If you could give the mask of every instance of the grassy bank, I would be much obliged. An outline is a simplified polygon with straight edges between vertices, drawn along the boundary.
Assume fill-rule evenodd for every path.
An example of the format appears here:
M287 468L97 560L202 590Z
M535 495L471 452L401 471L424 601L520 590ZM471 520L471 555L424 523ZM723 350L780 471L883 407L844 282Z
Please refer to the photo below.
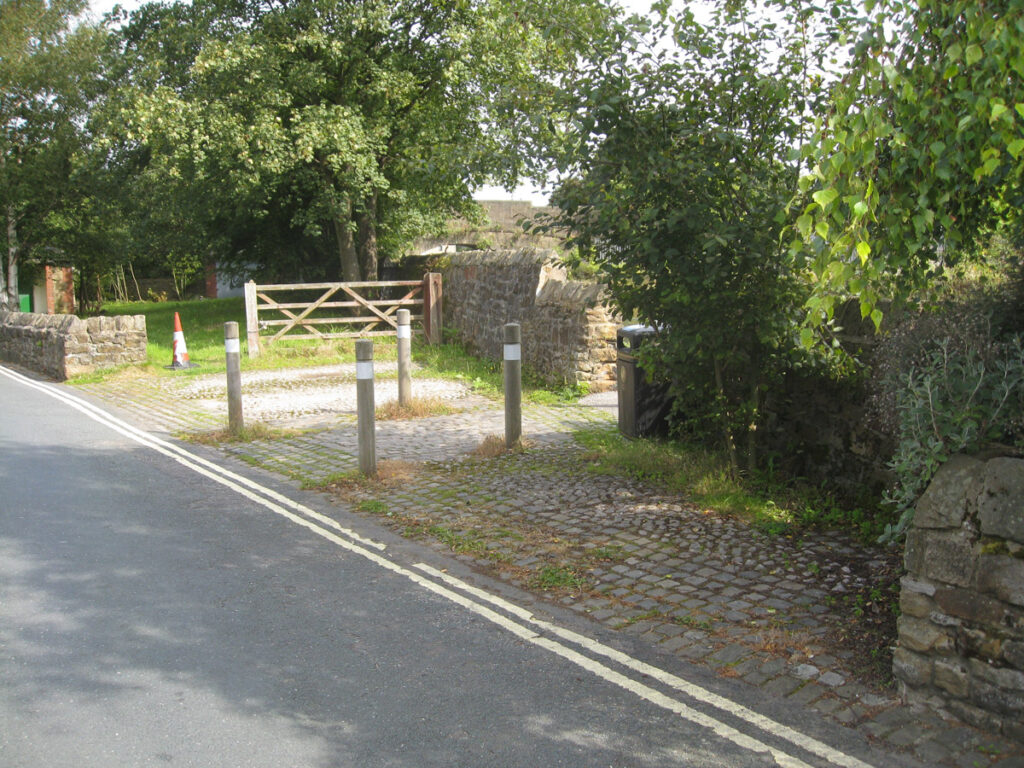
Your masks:
M224 324L231 321L238 322L242 351L241 370L264 370L331 365L355 362L355 339L305 340L279 341L267 349L266 344L258 358L249 358L246 337L244 298L228 298L187 301L110 303L104 306L104 313L110 315L143 314L146 318L148 339L146 372L152 375L189 376L225 371ZM413 337L413 361L421 368L417 376L462 381L477 393L490 397L500 398L503 388L502 362L474 356L456 342L431 347L419 337ZM547 403L574 399L584 392L571 386L549 387L527 369L522 383L525 401ZM181 371L169 371L164 367L171 364L175 312L180 316L190 361L200 367ZM374 337L374 359L393 362L397 356L397 340L393 337ZM81 380L101 380L114 373L100 371Z
M589 469L593 473L622 475L660 485L691 500L700 506L740 517L770 535L796 535L805 528L840 528L848 531L866 544L873 544L884 529L885 519L869 511L844 507L818 488L795 482L784 482L762 474L738 476L731 470L727 455L683 443L665 440L629 440L613 428L596 428L577 432L576 439L588 449Z

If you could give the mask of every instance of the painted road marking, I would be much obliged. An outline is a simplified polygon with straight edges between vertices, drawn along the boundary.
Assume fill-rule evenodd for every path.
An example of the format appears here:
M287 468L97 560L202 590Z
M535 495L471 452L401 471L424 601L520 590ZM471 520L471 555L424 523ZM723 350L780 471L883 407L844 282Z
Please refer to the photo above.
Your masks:
M493 604L548 633L558 636L583 648L592 653L606 657L625 667L656 680L697 700L710 705L788 741L796 746L844 768L872 768L868 764L728 699L659 668L641 661L588 637L535 617L532 612L489 592L478 588L426 564L420 563L412 566L480 599Z
M340 525L337 521L258 483L129 424L98 407L78 397L63 391L52 385L39 382L0 366L0 372L10 378L33 388L61 401L128 438L153 449L183 465L259 503L265 503L256 494L261 494L272 502L295 511L335 530L356 541L382 551L386 549L386 545L368 538Z
M385 545L357 534L325 516L274 491L177 446L136 428L93 405L52 385L38 382L0 366L0 374L39 391L64 403L131 440L154 450L350 552L358 555L468 610L521 639L558 656L606 681L712 732L742 748L758 753L768 753L782 768L811 768L808 764L789 754L756 739L651 687L637 681L478 602L489 603L541 630L658 681L696 700L714 707L759 729L784 739L799 748L844 768L872 768L868 764L701 687L582 635L534 617L530 611L422 563L413 566L419 573L398 564L380 554ZM460 591L455 591L438 582L446 583ZM301 513L301 518L285 507ZM337 534L320 526L325 524Z

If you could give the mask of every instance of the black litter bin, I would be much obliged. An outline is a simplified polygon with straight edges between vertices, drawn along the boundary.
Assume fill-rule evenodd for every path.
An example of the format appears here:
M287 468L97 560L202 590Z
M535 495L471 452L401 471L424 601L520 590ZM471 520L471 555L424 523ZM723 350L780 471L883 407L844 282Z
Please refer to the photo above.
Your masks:
M667 433L667 417L670 404L666 386L651 381L649 376L638 364L635 352L642 344L650 342L658 331L650 326L633 325L620 328L617 333L617 367L618 423L620 432L628 437L637 438Z

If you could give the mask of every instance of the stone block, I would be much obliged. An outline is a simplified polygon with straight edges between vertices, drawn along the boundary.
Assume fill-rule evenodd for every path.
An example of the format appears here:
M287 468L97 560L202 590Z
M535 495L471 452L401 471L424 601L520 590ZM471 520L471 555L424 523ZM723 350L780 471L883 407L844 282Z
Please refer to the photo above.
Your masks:
M969 673L959 661L948 659L936 659L933 666L933 676L935 685L950 694L958 698L966 698L969 693Z
M909 573L916 577L922 576L925 568L925 560L927 553L927 540L928 532L924 530L917 530L912 527L906 534L904 549L904 566ZM923 583L915 578L913 583Z
M975 538L969 532L962 530L949 531L931 530L918 531L924 534L924 544L923 573L930 579L952 585L964 587L972 585L975 568Z
M944 613L976 623L995 625L1001 622L1006 612L1005 607L998 601L979 594L973 590L950 588L941 588L935 592L935 602Z
M1024 716L1024 692L1007 690L975 678L971 680L970 693L970 699L972 703L985 710L1005 716L1011 716L1018 719Z
M981 557L977 567L977 583L980 590L1012 605L1024 607L1024 560L1011 556L998 555Z
M931 612L935 611L935 604L933 600L926 595L919 592L914 592L903 589L900 595L900 609L902 614L920 618L927 618Z
M923 653L935 650L943 652L952 651L954 647L953 638L947 631L926 620L904 615L898 619L898 639L900 646L910 650Z
M1002 644L1002 658L1011 665L1017 669L1024 670L1024 642L1013 640L1008 640Z
M964 627L959 630L957 638L957 646L960 651L961 655L977 657L983 659L998 659L1002 654L1002 641L999 636L990 633L981 628L974 628Z
M986 535L995 536L1019 542L1024 542L1024 460L1015 458L1003 457L990 460L986 464L982 479L982 486L978 498L978 515L982 533Z
M947 529L960 528L968 511L968 500L972 490L985 468L985 464L977 459L957 454L941 467L919 500L915 508L913 524L916 528Z
M901 591L920 593L927 596L934 596L938 587L928 582L916 579L910 576L903 576L901 579Z
M993 685L1020 694L1024 694L1024 672L1011 668L999 667L974 658L968 660L968 669L973 677Z
M1002 727L1003 721L1001 717L984 709L970 704L965 701L951 700L948 703L950 713L967 723L990 733L999 733Z
M918 687L930 685L932 680L933 664L932 659L899 646L893 653L893 673L895 678L911 686Z

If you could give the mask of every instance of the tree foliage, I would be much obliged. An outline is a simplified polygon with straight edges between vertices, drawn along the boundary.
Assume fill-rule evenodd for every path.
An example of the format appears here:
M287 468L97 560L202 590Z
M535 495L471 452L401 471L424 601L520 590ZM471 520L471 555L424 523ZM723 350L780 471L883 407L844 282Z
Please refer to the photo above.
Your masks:
M814 291L807 304L812 324L830 321L837 302L851 294L860 297L863 316L882 322L881 298L906 297L938 276L946 265L965 256L980 237L997 225L1013 223L1021 208L1024 131L1024 2L1019 0L869 0L847 73L834 91L832 108L821 118L805 152L811 171L802 178L790 244L797 263L809 271Z
M160 218L172 214L190 222L194 233L221 257L299 265L329 248L336 273L349 280L375 276L380 248L392 255L414 235L472 209L471 190L491 177L511 183L529 168L523 147L544 140L547 122L534 120L552 74L572 68L588 29L596 34L607 10L599 3L544 2L312 0L269 5L211 0L198 0L190 5L144 6L124 29L120 60L122 85L108 124L116 127L109 151L135 164L144 189L159 189L158 205L145 214L159 231L182 232ZM286 241L300 245L290 262L277 250ZM562 23L581 21L580 27L554 25L555 17Z
M645 360L672 380L679 421L696 434L713 434L731 448L737 465L742 448L747 448L747 463L754 464L759 411L767 386L793 362L802 283L789 267L779 238L785 209L796 186L798 169L790 157L809 110L818 109L835 26L813 29L803 6L752 3L717 3L703 24L688 10L649 33L641 22L619 27L619 38L595 59L569 95L574 101L575 119L568 129L574 141L561 161L565 179L552 198L563 210L550 224L569 228L576 245L597 263L622 314L663 329Z
M78 201L72 178L75 165L87 141L82 128L94 89L95 66L102 33L95 27L75 21L84 4L81 0L2 0L0 7L0 207L4 221L4 254L0 267L0 283L6 283L4 293L11 303L17 304L19 265L29 256L43 254L54 260L68 259L60 234L60 216Z

